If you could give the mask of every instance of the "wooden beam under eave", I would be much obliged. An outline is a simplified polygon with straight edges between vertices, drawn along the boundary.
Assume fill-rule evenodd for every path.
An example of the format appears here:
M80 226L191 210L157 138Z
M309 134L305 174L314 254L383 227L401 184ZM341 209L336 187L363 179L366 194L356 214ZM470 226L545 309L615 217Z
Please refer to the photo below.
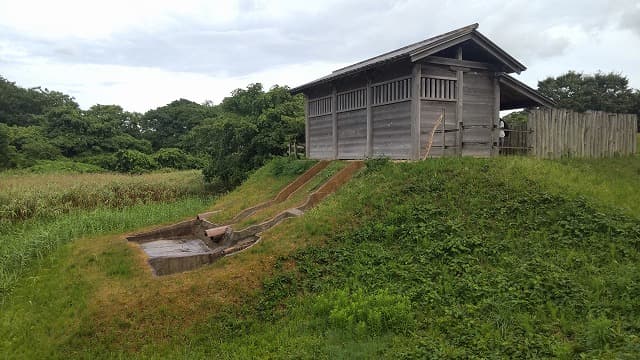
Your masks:
M411 159L416 160L420 159L420 132L421 110L420 89L422 72L420 63L414 63L412 71L411 116L410 115L411 123Z
M310 146L311 148L309 133L309 127L308 100L308 96L305 94L303 94L304 100L304 106L305 128L305 156L307 159L310 158Z
M458 59L454 59L434 56L429 56L424 59L425 62L441 65L446 65L455 67L459 67L473 69L487 70L496 71L496 66L486 63L474 61Z

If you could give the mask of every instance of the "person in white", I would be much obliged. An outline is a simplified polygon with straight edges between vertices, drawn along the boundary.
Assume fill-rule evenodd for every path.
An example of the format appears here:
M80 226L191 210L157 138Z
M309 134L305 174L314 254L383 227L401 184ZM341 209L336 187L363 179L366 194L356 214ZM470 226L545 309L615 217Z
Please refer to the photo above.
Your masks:
M499 125L499 147L505 146L504 145L504 139L506 135L505 130L504 132L505 126L505 122L501 119L500 118Z

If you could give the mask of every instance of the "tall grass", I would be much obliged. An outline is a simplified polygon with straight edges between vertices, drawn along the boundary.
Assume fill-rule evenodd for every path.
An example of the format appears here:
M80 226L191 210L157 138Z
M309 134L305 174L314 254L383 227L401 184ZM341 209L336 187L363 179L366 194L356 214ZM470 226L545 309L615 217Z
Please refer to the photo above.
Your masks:
M35 218L42 219L59 216L75 210L85 210L103 207L110 208L121 208L128 206L153 202L172 201L187 196L199 195L206 192L201 173L197 171L183 171L179 172L155 173L135 176L109 173L98 174L60 173L36 174L0 174L0 230L9 223Z
M75 210L69 213L50 220L43 221L32 219L8 227L0 236L0 303L11 290L13 286L36 259L42 259L50 254L61 245L83 237L87 237L126 232L142 227L169 221L176 221L188 216L193 216L207 207L213 199L206 197L188 197L170 202L162 203L132 205L118 209L106 208L100 208L92 210Z

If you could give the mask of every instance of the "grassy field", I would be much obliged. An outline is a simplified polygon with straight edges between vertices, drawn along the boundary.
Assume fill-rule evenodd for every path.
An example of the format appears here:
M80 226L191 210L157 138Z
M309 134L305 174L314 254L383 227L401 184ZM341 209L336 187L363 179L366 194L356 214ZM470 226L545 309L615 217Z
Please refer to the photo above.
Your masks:
M607 160L551 161L518 158L496 159L447 159L413 163L389 163L381 160L369 161L366 168L342 189L302 217L289 220L263 234L262 241L246 251L191 272L158 278L152 277L139 248L127 243L119 232L137 226L172 221L205 204L201 202L185 206L171 205L144 223L98 230L58 247L18 275L0 311L0 357L29 358L439 358L638 358L640 351L640 219L636 192L640 157ZM220 210L219 221L234 216L242 207L269 199L296 176L264 167L235 191L220 198L210 208ZM142 204L139 211L156 206Z
M0 265L0 302L36 258L41 260L57 249L60 245L79 238L133 230L140 227L194 215L212 202L213 198L206 189L201 174L195 171L156 173L136 176L105 173L75 173L71 171L60 171L57 165L54 172L18 172L0 173Z
M172 201L185 196L196 196L206 192L201 173L197 171L181 171L178 172L155 173L143 175L128 175L108 173L47 173L43 174L33 173L0 173L0 226L32 218L53 218L77 210L86 210L104 207L116 208L152 202Z

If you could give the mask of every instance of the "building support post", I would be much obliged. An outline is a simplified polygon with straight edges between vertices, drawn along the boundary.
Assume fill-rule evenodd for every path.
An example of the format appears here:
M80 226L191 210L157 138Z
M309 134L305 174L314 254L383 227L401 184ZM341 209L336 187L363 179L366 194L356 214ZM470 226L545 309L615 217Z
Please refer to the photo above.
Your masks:
M304 99L304 106L305 128L305 156L308 160L310 157L310 147L309 126L309 101L308 96L305 94L303 95Z
M411 140L412 138L411 147L411 153L410 158L417 161L420 157L420 150L421 146L420 135L421 109L421 98L420 94L421 86L421 64L416 62L413 66L412 75L411 104Z
M458 156L462 156L463 150L463 135L464 131L463 116L463 102L464 74L462 69L456 69L456 76L457 80L456 82L457 86L456 91L456 109L457 135L456 139L457 141L456 148ZM462 47L459 46L457 50L457 59L462 61Z
M335 86L332 89L332 101L331 105L332 127L333 159L338 159L338 137L337 114L337 92Z
M372 83L370 79L367 79L366 92L366 158L373 158L373 128L372 105L372 90L371 85Z
M494 99L493 116L492 137L491 135L492 147L491 156L495 156L499 154L498 153L499 148L496 146L499 141L500 131L499 127L500 123L500 85L498 77L498 73L495 73L493 80L493 93Z

